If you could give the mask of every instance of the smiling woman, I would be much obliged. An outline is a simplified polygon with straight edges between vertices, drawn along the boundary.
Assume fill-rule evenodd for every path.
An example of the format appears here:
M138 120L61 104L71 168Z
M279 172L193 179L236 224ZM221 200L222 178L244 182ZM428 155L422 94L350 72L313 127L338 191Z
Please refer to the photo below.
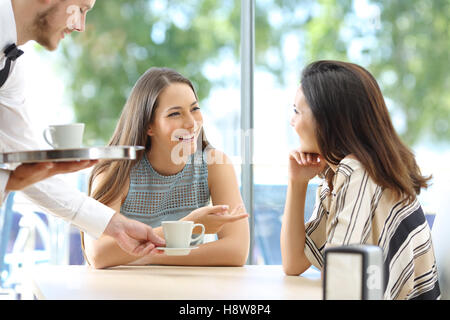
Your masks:
M183 168L188 156L196 152L197 146L197 139L201 133L205 143L204 148L207 144L204 133L202 129L203 119L197 99L192 86L181 83L174 83L164 88L159 97L159 107L154 111L153 120L149 127L147 132L151 142L153 150L159 150L162 152L150 152L149 159L155 169L159 172L169 175L178 172ZM170 155L170 159L162 159L162 154ZM172 169L168 163L174 165Z
M97 240L86 237L85 246L86 260L96 268L101 268L123 264L157 264L242 266L247 258L249 247L249 229L246 212L241 212L242 201L233 167L227 156L220 151L212 148L206 139L203 129L203 119L194 87L190 81L172 69L162 68L151 68L138 80L123 110L117 126L109 145L145 145L145 153L140 155L137 160L117 162L105 161L97 165L93 170L90 181L90 191L91 196L128 217L150 225L158 235L163 236L161 225L163 221L181 220L204 224L206 234L217 234L219 240L203 244L188 256L171 257L159 255L148 255L139 260L123 251L106 235ZM226 161L218 163L209 161L217 158ZM209 208L210 198L214 206ZM235 208L230 214L227 208Z
M181 170L184 166L175 165L170 157L173 148L177 146L179 141L174 141L174 135L181 130L185 131L193 129L195 122L202 124L202 115L196 108L188 107L179 107L182 111L173 111L173 107L179 105L185 105L187 100L189 107L197 98L192 83L180 74L170 69L160 68L151 68L137 81L119 119L115 132L110 140L109 145L135 145L146 146L146 155L154 168L163 174L170 175ZM97 176L105 171L113 173L111 177L102 179L102 181L108 181L115 187L103 190L104 182L97 188L103 192L93 191L92 196L103 202L107 203L116 198L124 187L126 179L135 163L131 162L104 162L94 167L90 187ZM199 141L202 151L209 145L202 128L200 128ZM197 149L197 144L194 144L193 148ZM160 155L165 155L164 159Z

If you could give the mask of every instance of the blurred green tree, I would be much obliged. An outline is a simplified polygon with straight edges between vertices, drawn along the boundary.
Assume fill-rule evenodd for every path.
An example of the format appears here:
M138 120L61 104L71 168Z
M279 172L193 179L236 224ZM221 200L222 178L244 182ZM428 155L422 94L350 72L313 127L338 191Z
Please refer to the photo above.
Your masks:
M384 0L321 0L315 1L273 0L271 10L281 12L283 22L272 31L280 40L287 31L297 30L304 43L302 50L302 66L314 60L325 59L344 60L360 64L369 70L375 77L379 83L393 118L397 129L406 143L412 145L421 141L450 142L450 0L412 0L406 1ZM285 70L290 66L282 66Z
M379 82L392 113L405 120L399 131L410 146L425 137L437 141L450 141L449 119L450 109L450 42L450 2L446 0L411 0L407 1L373 0L256 0L256 62L259 68L266 68L283 84L283 73L291 67L282 60L276 66L265 59L268 49L282 57L284 33L297 33L303 40L299 59L302 65L317 59L337 59L351 61L362 65L372 72ZM69 72L70 90L77 121L86 122L86 140L94 144L106 143L112 133L129 92L140 75L151 66L164 66L176 69L195 83L200 99L207 97L212 86L231 80L226 78L214 83L205 76L204 67L206 63L216 63L228 52L232 52L234 59L239 62L240 34L240 0L226 1L206 0L131 0L127 1L97 1L95 8L88 16L87 32L74 36L72 41L64 42L62 62ZM282 18L274 21L274 12L279 12Z

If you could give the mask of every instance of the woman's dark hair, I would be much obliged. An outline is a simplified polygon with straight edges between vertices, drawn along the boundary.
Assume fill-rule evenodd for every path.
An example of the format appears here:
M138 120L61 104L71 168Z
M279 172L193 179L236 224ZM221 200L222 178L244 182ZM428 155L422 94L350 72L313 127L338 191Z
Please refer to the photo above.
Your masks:
M405 197L409 201L413 201L422 188L428 187L428 181L432 178L422 176L412 151L403 143L393 127L382 93L374 77L362 67L355 64L338 61L324 61L311 62L302 72L301 86L305 97L316 121L316 136L320 151L325 160L336 165L347 155L352 154L361 162L372 179L380 186L392 189L399 197ZM334 175L333 171L329 169L326 178L330 186Z

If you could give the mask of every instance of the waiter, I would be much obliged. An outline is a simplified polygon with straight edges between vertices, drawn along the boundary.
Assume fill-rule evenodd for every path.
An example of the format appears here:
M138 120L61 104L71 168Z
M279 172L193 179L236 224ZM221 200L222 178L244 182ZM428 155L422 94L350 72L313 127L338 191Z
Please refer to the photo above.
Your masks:
M38 143L33 135L27 111L24 83L26 75L20 59L23 52L16 47L22 45L33 39L51 52L55 50L63 36L75 31L84 32L86 13L95 5L95 0L0 0L0 152L5 152L40 149ZM66 184L53 175L72 172L92 166L96 161L82 161L78 162L56 163L23 164L12 171L0 169L0 204L4 201L9 192L21 190L26 197L51 213L69 222L97 239L102 233L113 237L124 251L137 256L141 256L156 251L155 246L165 245L164 240L154 234L151 227L127 218Z

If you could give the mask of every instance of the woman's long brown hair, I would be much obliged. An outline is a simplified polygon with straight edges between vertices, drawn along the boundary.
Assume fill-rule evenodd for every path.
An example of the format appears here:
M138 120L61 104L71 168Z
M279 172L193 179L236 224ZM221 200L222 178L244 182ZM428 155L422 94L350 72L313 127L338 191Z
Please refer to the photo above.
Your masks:
M135 85L125 105L113 135L107 146L145 146L145 152L139 152L136 160L114 161L108 160L102 161L95 166L92 171L89 179L88 192L91 197L105 204L108 204L116 200L124 189L128 180L132 167L151 149L151 140L147 133L147 131L154 118L154 114L158 104L158 98L162 91L168 86L173 83L183 83L189 85L197 98L197 94L191 81L172 69L166 68L149 68L140 78ZM199 137L199 141L202 149L209 145L202 128ZM101 181L93 191L92 189L93 182L99 174L103 174Z
M301 85L303 92L316 121L316 136L321 153L325 160L336 165L347 155L352 154L361 162L372 179L380 186L392 189L398 197L408 201L413 201L420 192L421 188L427 188L431 176L427 177L422 176L412 151L403 143L393 127L382 93L374 77L364 68L355 64L338 61L323 60L312 63L306 67L302 73ZM331 187L334 174L332 170L328 170L327 180Z

